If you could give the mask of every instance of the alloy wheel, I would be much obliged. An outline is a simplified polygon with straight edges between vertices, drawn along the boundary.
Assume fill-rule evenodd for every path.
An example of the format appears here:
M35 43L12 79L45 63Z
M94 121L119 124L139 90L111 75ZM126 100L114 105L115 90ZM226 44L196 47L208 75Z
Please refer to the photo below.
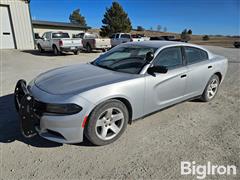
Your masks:
M123 126L125 120L123 112L118 108L109 108L102 113L101 113L98 119L97 120L95 130L98 137L103 140L109 140L115 137L121 130Z

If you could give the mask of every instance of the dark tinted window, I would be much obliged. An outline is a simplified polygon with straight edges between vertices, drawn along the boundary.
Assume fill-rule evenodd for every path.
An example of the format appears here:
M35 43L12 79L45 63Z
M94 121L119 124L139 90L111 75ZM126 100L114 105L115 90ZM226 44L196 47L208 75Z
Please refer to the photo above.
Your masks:
M122 33L121 38L126 38L130 39L131 38L129 34L123 34Z
M192 47L186 47L184 48L185 50L186 55L188 63L189 64L191 64L206 60L208 59L208 55L206 51L196 48Z
M119 38L119 33L118 35L117 33L115 38Z
M154 61L154 66L165 66L169 68L172 68L182 65L182 59L181 48L179 47L170 47L172 48L167 48L162 50L159 55L158 55Z
M68 33L53 33L52 36L52 38L70 38Z

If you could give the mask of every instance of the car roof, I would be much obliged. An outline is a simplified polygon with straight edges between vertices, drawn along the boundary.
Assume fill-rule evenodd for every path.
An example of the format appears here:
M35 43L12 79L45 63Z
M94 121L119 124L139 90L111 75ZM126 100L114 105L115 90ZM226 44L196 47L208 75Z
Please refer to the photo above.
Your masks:
M172 41L156 40L152 41L151 40L147 41L143 41L133 42L129 42L122 44L123 46L126 45L144 46L145 46L154 48L159 49L166 47L177 46L185 46L198 48L203 50L207 52L210 57L214 56L213 55L211 52L204 48L200 46L194 44L182 42Z

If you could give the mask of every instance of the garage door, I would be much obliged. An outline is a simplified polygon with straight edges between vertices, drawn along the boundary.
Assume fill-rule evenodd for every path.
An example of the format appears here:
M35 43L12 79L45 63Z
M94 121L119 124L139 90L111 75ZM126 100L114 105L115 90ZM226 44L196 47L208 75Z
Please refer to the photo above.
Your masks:
M9 13L8 11L8 7L2 6L0 6L0 49L10 49L14 48L14 43L12 30L11 26Z

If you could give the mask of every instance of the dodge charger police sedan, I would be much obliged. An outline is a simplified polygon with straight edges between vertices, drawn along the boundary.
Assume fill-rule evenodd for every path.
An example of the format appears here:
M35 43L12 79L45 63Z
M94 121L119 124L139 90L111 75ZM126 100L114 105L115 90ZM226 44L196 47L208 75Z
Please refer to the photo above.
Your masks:
M28 84L23 80L18 80L15 90L15 103L21 119L21 131L25 137L31 137L38 134L44 138L61 143L78 143L82 141L84 136L95 145L105 145L111 143L120 137L128 125L133 121L144 117L159 110L173 105L186 100L198 98L206 102L210 101L215 97L222 82L226 74L228 62L226 58L221 56L216 55L199 46L181 42L161 41L145 41L141 42L131 42L119 45L104 54L100 55L97 59L89 63L69 66L55 69L39 75Z

